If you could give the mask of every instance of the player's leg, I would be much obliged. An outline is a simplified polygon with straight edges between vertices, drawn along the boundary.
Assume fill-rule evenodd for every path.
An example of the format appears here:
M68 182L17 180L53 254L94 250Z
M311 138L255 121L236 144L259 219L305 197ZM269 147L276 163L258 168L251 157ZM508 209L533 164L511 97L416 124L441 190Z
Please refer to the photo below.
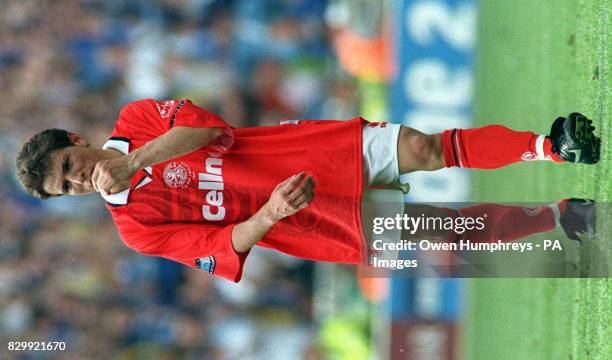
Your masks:
M409 172L422 170L427 171L432 171L441 169L445 167L445 161L442 137L442 134L424 134L412 128L402 126L399 133L398 140L398 154L399 172L403 174Z
M508 242L518 240L535 234L548 232L560 226L571 240L580 241L579 234L589 237L594 237L596 218L596 206L593 201L581 199L565 199L554 203L531 207L487 203L477 204L457 210L422 204L405 204L404 213L427 222L422 224L416 229L403 230L402 239L414 240L427 239L433 241L458 241L464 239L474 242ZM457 217L476 219L481 218L483 226L463 227L464 231L455 232L443 229L436 223L436 219L459 218Z
M459 209L440 208L429 205L417 204L406 204L404 212L409 215L421 221L418 228L405 230L402 234L402 239L417 241L424 239L432 241L444 241L455 242L461 240L468 240L472 242L508 242L518 240L534 234L549 232L560 224L561 213L565 212L567 200L552 204L534 207L526 207L488 203L477 204ZM449 228L447 223L448 219L453 219L458 225L453 229ZM461 221L457 218L472 218L470 226L463 226L465 220Z
M561 227L570 239L581 242L578 236L580 234L590 238L594 237L596 217L594 201L589 200L572 198L563 200L550 204L531 207L527 207L497 204L480 204L464 208L458 211L460 216L473 218L484 217L484 227L481 231L477 229L467 231L463 234L458 234L455 240L468 239L473 242L492 242L499 241L506 242L518 240L535 234L548 232L557 227Z
M400 131L398 142L398 159L400 174L420 170L430 171L448 167L458 167L488 169L494 169L517 162L539 160L593 164L599 161L600 139L595 136L591 120L578 113L572 113L566 118L560 117L553 123L549 136L539 135L529 131L516 131L500 125L490 125L479 128L467 129L453 129L445 131L441 134L427 135L410 128L403 127Z

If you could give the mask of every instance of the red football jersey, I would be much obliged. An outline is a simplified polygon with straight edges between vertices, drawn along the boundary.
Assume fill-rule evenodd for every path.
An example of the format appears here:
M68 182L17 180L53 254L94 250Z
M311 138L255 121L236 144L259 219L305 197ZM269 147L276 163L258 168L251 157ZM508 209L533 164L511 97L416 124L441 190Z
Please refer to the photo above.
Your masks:
M126 245L144 254L164 257L237 282L241 279L243 264L248 254L237 254L232 246L231 237L233 226L249 218L266 202L277 184L299 171L313 175L317 183L314 199L310 206L276 224L258 244L301 258L329 262L361 263L364 240L361 223L362 165L362 118L346 121L288 121L285 125L235 129L227 125L220 117L185 100L159 101L143 100L128 104L122 109L111 138L104 146L127 153L162 135L174 126L224 128L224 133L214 143L190 154L143 169L132 178L130 188L120 193L104 197L122 239Z

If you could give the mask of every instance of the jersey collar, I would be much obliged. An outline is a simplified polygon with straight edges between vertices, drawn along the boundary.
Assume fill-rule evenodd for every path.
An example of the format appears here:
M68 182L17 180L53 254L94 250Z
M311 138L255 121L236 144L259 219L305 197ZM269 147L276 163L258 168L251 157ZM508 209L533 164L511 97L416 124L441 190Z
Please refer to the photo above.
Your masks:
M126 138L120 137L112 137L101 147L105 150L109 149L113 149L118 151L125 155L129 153L130 140ZM108 204L112 206L119 206L127 204L128 200L128 196L130 191L130 186L128 188L118 193L108 195L102 194L101 195Z
M130 140L123 137L111 137L102 147L104 150L113 149L118 151L125 155L129 153ZM101 194L104 200L110 205L115 207L127 204L130 191L132 186L118 193L107 195ZM144 186L152 181L152 167L150 166L144 168L145 176L134 186L134 190Z

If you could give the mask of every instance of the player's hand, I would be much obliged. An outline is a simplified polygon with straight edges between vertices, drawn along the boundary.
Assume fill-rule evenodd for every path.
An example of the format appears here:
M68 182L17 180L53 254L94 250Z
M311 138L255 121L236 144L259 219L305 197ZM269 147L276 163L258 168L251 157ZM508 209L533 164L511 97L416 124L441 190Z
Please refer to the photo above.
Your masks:
M312 176L307 176L302 172L289 178L277 185L273 191L267 204L269 215L274 222L278 221L284 218L292 215L308 206L312 201L314 197L314 190L316 183Z
M135 174L137 170L131 166L126 156L122 156L116 158L99 161L95 166L92 175L91 181L95 191L105 195L121 192L129 187L131 177Z

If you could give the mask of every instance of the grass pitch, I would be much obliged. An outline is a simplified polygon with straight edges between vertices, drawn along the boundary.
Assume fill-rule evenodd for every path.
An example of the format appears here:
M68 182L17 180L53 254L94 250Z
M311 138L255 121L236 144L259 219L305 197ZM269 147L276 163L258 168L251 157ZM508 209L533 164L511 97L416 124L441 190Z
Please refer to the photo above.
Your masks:
M592 118L602 139L602 160L597 166L578 166L543 163L525 163L494 171L475 171L473 197L474 201L527 202L551 202L567 197L582 197L595 199L599 202L612 202L612 173L610 140L612 136L610 73L610 50L612 46L612 0L512 1L481 1L477 71L476 118L478 124L500 123L513 128L547 134L551 123L557 116L579 111ZM601 278L581 279L480 279L471 281L469 312L466 317L466 359L612 359L612 283L610 279L612 258L612 224L603 220L598 222L600 237L590 244L579 247L573 243L577 267L576 276L597 275Z

